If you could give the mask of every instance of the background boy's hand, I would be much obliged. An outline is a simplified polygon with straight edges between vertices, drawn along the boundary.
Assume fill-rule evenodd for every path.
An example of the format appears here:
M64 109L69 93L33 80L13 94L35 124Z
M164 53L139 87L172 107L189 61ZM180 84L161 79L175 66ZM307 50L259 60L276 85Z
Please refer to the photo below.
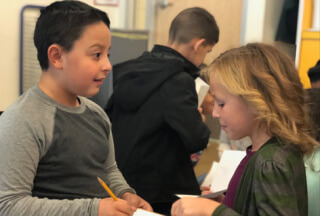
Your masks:
M115 201L111 198L105 198L100 201L99 206L98 212L98 216L113 216L115 215L120 216L124 216L133 215L133 214L136 209L135 209L130 205L129 205L127 201L119 199L118 201Z
M214 100L210 93L207 93L201 106L203 110L202 109L203 113L202 111L203 114L211 115L214 107Z
M202 107L199 107L198 110L202 118L202 120L204 123L206 119L205 116L202 112Z
M136 208L139 208L144 209L148 211L153 211L153 210L150 204L143 199L137 195L127 192L123 194L121 198L127 201L128 203Z

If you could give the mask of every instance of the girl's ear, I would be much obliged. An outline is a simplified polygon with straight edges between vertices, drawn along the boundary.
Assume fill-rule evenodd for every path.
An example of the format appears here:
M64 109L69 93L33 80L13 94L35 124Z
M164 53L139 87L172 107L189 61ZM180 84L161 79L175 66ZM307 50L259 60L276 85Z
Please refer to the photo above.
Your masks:
M203 37L202 39L197 39L194 44L194 50L197 51L198 51L201 46L205 46L204 45L206 41Z
M54 44L52 44L48 49L48 53L47 51L49 63L50 64L57 69L62 69L62 57L63 49L60 45Z

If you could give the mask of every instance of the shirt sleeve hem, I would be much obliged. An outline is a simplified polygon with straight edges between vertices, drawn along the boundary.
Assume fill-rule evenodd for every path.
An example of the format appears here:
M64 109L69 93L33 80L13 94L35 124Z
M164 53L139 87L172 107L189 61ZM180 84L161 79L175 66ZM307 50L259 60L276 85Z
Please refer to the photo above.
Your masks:
M222 205L220 205L216 208L212 214L212 216L217 216L221 215L224 210L228 208L227 207L221 204Z

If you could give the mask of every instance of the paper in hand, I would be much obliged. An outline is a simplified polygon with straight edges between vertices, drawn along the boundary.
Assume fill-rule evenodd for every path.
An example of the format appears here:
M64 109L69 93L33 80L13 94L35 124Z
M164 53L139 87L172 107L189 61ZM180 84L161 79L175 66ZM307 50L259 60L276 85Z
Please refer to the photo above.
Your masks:
M225 190L227 189L223 190L211 193L205 195L201 195L200 197L205 198L210 198L208 199L212 198L215 198L219 196L221 194L222 194L228 190Z
M157 213L151 212L141 209L138 208L134 214L132 215L135 216L165 216Z
M222 155L217 168L213 177L210 190L214 192L222 191L227 189L229 183L236 169L246 154L246 151L226 150L222 153Z
M200 107L206 95L209 90L209 85L199 77L195 79L195 84L196 90L198 97L198 107Z

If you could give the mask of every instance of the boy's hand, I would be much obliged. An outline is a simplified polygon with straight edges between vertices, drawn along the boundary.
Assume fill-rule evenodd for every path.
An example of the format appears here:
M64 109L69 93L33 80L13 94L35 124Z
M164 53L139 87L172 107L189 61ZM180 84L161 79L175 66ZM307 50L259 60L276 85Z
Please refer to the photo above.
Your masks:
M211 115L213 111L214 105L214 100L210 93L207 93L201 106L203 110L202 114L203 113L204 114Z
M150 204L143 199L137 195L127 192L123 194L121 198L125 200L131 205L136 208L139 208L144 209L148 211L153 211L152 206L151 208Z
M133 215L136 209L135 209L130 205L129 205L127 201L119 199L117 200L119 201L115 201L111 198L105 198L100 201L99 206L98 212L98 216L124 216Z
M214 201L204 198L191 198L185 197L187 198L182 198L178 200L172 205L171 214L173 216L195 216L193 215L202 216L211 216L213 212L220 204Z
M202 112L203 109L201 108L203 107L199 107L198 110L202 118L202 120L204 123L206 119L204 114Z

